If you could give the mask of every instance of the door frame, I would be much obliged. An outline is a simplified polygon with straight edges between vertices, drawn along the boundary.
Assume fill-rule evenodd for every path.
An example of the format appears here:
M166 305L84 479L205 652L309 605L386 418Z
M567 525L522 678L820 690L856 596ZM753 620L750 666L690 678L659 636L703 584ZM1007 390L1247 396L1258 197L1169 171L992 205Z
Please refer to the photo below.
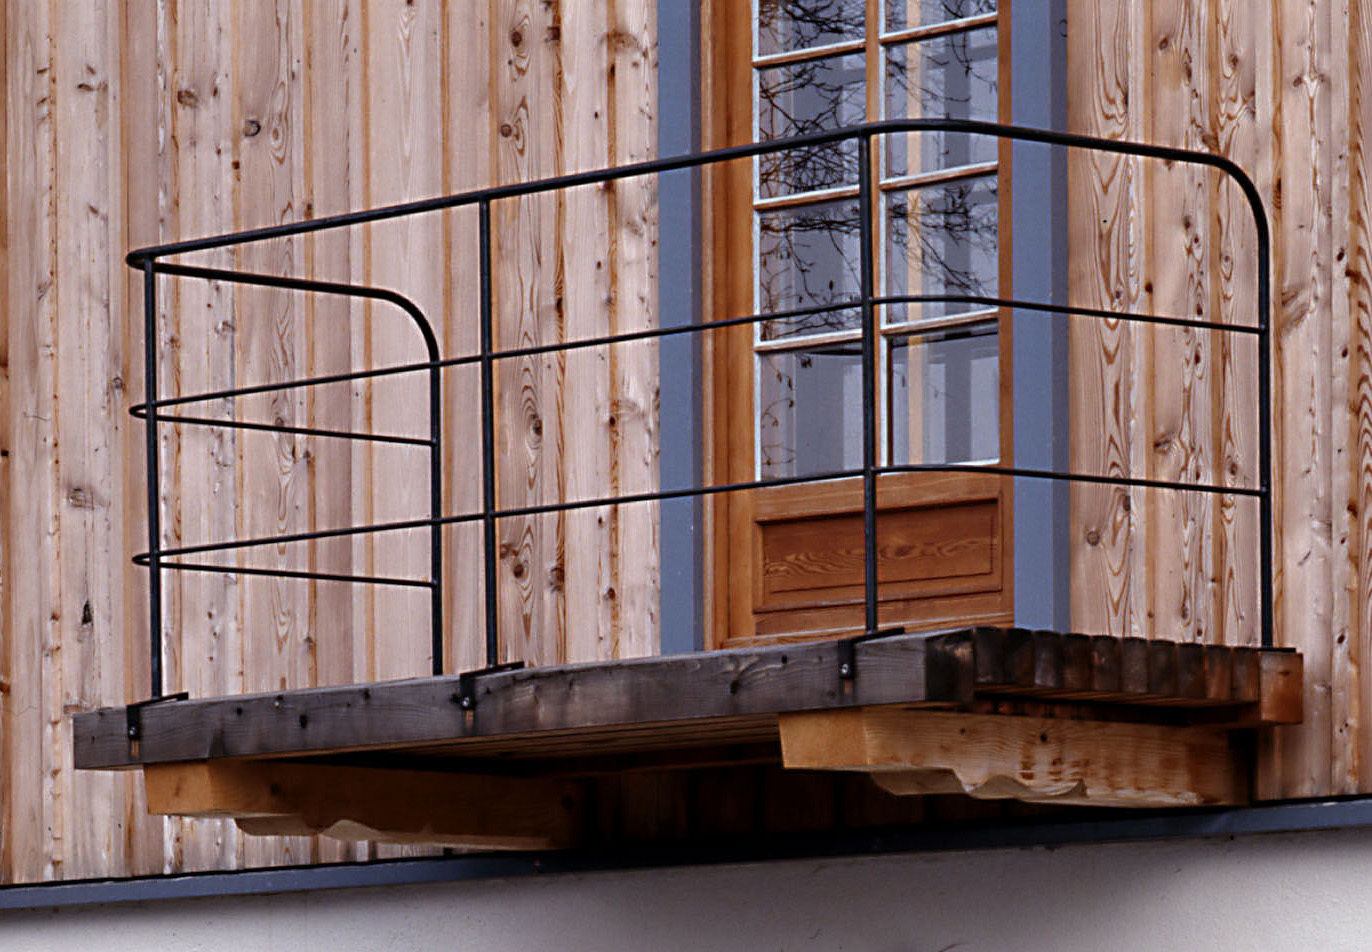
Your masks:
M999 513L992 543L996 598L987 599L984 585L971 601L965 592L949 591L946 599L882 597L882 622L911 622L913 605L920 605L916 626L956 623L1011 623L1015 585L1013 480L989 474L933 479L930 474L889 474L878 480L878 507L887 523L887 510L905 505L914 493L928 507L986 497L993 485ZM759 630L758 611L762 557L758 513L775 511L776 506L758 506L755 491L708 496L704 506L705 647L731 647L785 636ZM752 326L744 325L702 333L702 466L706 484L741 483L755 479ZM752 160L710 166L702 171L702 293L703 321L750 313L753 309L753 195ZM721 0L701 0L701 148L713 149L749 143L753 136L753 5ZM1003 308L997 319L1000 345L1000 459L1005 465L1014 464L1014 368L1011 314ZM1003 141L998 149L999 295L1012 296L1012 147ZM1012 9L1009 0L998 4L998 119L1008 123L1011 112ZM826 487L819 493L835 500L840 513L860 509L860 480ZM805 638L853 632L846 622ZM877 55L879 44L874 30L867 38L867 57ZM877 0L868 0L869 23L877 16ZM869 116L876 92L868 85ZM839 499L847 492L856 505Z

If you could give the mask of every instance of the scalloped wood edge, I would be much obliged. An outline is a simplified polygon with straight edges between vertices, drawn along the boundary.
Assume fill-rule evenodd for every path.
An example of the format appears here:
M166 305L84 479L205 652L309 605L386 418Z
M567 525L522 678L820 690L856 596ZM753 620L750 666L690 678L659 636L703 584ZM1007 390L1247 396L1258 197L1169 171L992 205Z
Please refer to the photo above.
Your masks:
M542 779L271 761L200 761L153 765L143 768L149 814L233 818L246 833L257 835L324 835L339 839L431 844L478 849L547 849L573 845L578 838L584 794L575 783Z
M1031 802L1126 807L1229 805L1247 802L1247 757L1231 743L1228 730L1217 728L934 712L892 706L780 715L779 720L784 764L789 768L868 772L882 788L899 795L958 793L981 798L1012 798Z

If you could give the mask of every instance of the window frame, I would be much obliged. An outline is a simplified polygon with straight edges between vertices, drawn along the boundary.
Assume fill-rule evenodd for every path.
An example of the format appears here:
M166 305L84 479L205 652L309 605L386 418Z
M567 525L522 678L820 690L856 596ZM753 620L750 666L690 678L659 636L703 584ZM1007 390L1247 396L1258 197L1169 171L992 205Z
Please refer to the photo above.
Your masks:
M706 647L731 647L788 634L761 631L755 609L761 592L758 512L799 511L807 505L805 489L786 488L711 496L705 505ZM755 419L758 402L754 328L748 325L703 334L703 461L707 483L744 483L759 477L760 457ZM759 311L755 291L757 199L755 162L748 161L707 168L703 173L702 294L705 321ZM755 5L701 0L702 147L719 148L753 141L759 132ZM1011 481L989 474L890 474L878 481L883 524L887 505L955 506L961 499L994 497L1000 510L993 555L994 597L953 593L949 603L920 615L917 624L963 622L1007 623L1013 617L1013 514ZM887 31L868 29L860 46L866 57L866 115L882 115L884 87L869 78L885 71L885 50L917 39L997 25L998 120L1010 120L1010 2L1003 0L993 14L883 35ZM879 360L886 363L886 339L948 323L966 324L995 319L999 338L999 458L1008 465L1013 456L1010 314L1002 309L909 325L878 327L882 343ZM1002 142L996 148L999 295L1010 297L1011 184L1009 144ZM851 41L760 59L765 67L781 60L821 58L857 48ZM884 146L873 175L880 203L888 192L911 183L885 175ZM818 497L855 494L855 485L827 484L813 490ZM928 179L971 178L988 170L970 168ZM867 22L874 23L882 12L879 0L866 0ZM879 441L881 460L888 459L889 427L883 422ZM845 624L801 637L821 637L852 626ZM775 505L758 505L759 494L777 495ZM883 217L884 204L873 210L876 222ZM874 230L878 242L884 241L884 225ZM873 249L879 263L884 244ZM876 399L886 399L884 381Z

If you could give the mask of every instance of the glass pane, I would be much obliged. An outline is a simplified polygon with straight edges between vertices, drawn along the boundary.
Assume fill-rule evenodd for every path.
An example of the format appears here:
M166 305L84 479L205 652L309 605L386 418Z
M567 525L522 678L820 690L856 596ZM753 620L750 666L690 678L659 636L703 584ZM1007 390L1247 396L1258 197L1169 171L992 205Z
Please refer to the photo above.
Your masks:
M762 313L821 307L855 301L860 295L860 260L858 204L853 199L808 205L758 214L757 306ZM853 308L763 323L761 336L767 340L802 334L847 329L859 326L859 316Z
M892 339L888 350L890 415L889 452L892 463L956 463L999 459L999 389L998 336L994 321L940 332Z
M862 393L860 341L815 348L758 355L759 395L758 434L759 440L759 469L761 478L803 476L862 466Z
M951 181L921 189L892 191L885 196L885 293L892 296L909 295L997 297L998 290L998 232L997 179L993 175ZM885 319L889 323L954 314L982 308L984 304L963 301L887 305Z
M996 12L996 0L886 0L886 29L892 32L909 28L934 25L939 23Z
M862 54L832 57L758 70L759 95L758 114L760 140L766 141L862 123L865 117L865 72ZM857 141L844 142L759 157L759 196L766 198L857 183Z
M884 102L886 118L954 118L993 121L997 119L998 74L997 65L997 29L993 27L938 36L927 40L886 49ZM912 133L887 136L887 175L895 176L947 168L997 159L997 141L994 137L938 133Z
M865 26L865 0L758 0L758 54L762 56L863 38Z

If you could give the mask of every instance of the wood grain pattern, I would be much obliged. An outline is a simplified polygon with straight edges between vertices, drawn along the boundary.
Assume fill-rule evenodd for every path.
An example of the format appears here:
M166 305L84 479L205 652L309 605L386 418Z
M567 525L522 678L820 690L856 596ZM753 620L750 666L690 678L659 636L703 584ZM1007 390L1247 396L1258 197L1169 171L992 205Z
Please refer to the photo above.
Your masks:
M1347 505L1352 521L1349 538L1350 599L1347 666L1341 673L1342 716L1335 721L1346 725L1345 767L1334 775L1346 787L1362 790L1372 779L1372 731L1367 730L1372 709L1372 684L1367 667L1372 661L1372 177L1366 137L1372 133L1372 83L1362 65L1372 63L1372 6L1363 0L1349 2L1350 85L1349 98L1350 239L1347 270L1350 286L1350 362L1349 413L1352 432L1349 465L1353 476Z
M69 713L147 696L145 577L126 558L145 546L142 430L124 411L140 394L142 283L120 260L130 247L479 186L496 177L558 172L566 164L540 144L527 169L497 168L502 138L490 95L510 39L494 2L474 11L456 5L280 0L247 8L194 4L114 4L102 0L77 11L53 4L4 7L4 282L0 359L0 755L31 766L3 775L4 881L178 871L370 856L301 839L248 846L230 824L147 817L139 783L71 771ZM164 621L167 687L203 695L426 672L428 607L421 595L369 592L339 585L167 573ZM354 447L323 440L166 425L159 442L166 544L406 515L428 506L415 450ZM421 356L393 313L293 295L162 278L157 348L162 396ZM456 214L198 257L195 262L392 285L413 296L436 321L449 354L475 344L475 216ZM600 111L602 125L619 129L619 153L640 158L653 143L655 116L639 102L653 87L652 39L624 32L655 29L645 11L596 9L578 24L588 60L574 85L564 81L560 9L527 3L540 49L538 92L525 101L526 125L561 135L566 115ZM412 379L207 405L200 412L319 426L394 431L418 401L417 427L425 428L423 388ZM243 554L242 562L336 571L427 570L421 533L408 538L329 542ZM478 532L447 531L451 671L479 664L480 574L453 570L480 560ZM469 452L477 432L472 374L451 373L445 393L449 510L460 511L480 499ZM655 302L651 192L643 191L604 218L638 225L608 261L634 286L630 316ZM627 486L647 472L654 451L651 363L634 356L621 366L618 384L644 412L623 426ZM596 626L597 651L651 650L655 596L646 588L632 610L650 623ZM539 618L528 643L530 660L565 656L565 629L556 615ZM528 248L548 262L582 225L563 215ZM588 167L606 164L614 153L608 134L585 141ZM550 533L541 561L551 582L565 541ZM636 325L589 301L601 328ZM556 376L537 385L552 405L564 399ZM551 268L534 272L548 291L562 278ZM651 549L638 548L623 564L638 571ZM112 806L97 818L82 807L95 798ZM638 81L611 82L611 63Z
M1366 76L1372 65L1366 5L1325 0L1272 0L1255 6L1217 0L1166 8L1130 0L1073 5L1072 55L1076 64L1096 63L1095 76L1145 76L1141 89L1119 82L1112 97L1072 96L1073 127L1124 135L1145 128L1156 142L1175 134L1230 156L1252 173L1272 219L1274 278L1277 638L1307 653L1306 722L1265 741L1259 787L1266 796L1366 789L1367 632L1368 366L1365 157L1360 139L1367 123ZM1182 371L1161 359L1163 335L1155 339L1153 373L1137 368L1116 379L1079 371L1111 359L1111 348L1074 330L1074 458L1095 461L1098 436L1087 422L1107 405L1107 433L1125 419L1149 421L1151 438L1186 436L1186 417L1210 397L1208 436L1192 420L1183 455L1200 462L1202 450L1217 477L1238 485L1256 479L1256 383L1250 376L1255 350L1236 339L1212 339ZM1150 597L1134 601L1130 614L1162 619L1177 606L1177 594L1212 586L1209 620L1197 612L1207 602L1192 600L1192 635L1208 642L1251 643L1255 640L1256 579L1250 579L1257 529L1251 503L1223 502L1205 512L1170 512L1167 534L1195 556L1169 560L1163 550L1176 550L1154 526L1162 513L1149 510L1149 563L1118 562L1110 590L1145 585ZM1253 320L1254 238L1235 191L1212 182L1207 186L1208 244L1188 263L1169 270L1161 259L1149 261L1155 296L1164 293L1158 274L1180 289L1202 277L1205 291L1196 297L1221 319L1243 324ZM1073 214L1073 295L1082 295L1123 269L1131 250L1117 246L1089 265L1094 213ZM1169 240L1156 198L1125 201L1109 222L1141 222L1155 252ZM1150 42L1106 43L1091 23L1151 23ZM1147 405L1121 416L1106 404L1119 385L1145 395ZM1100 618L1095 585L1074 596L1074 612L1085 626ZM1077 543L1073 581L1092 579L1090 549ZM1077 495L1076 524L1099 533L1099 519ZM1174 190L1162 208L1181 208L1188 190ZM1100 192L1111 180L1099 174L1082 185ZM1085 90L1086 72L1073 68L1077 88ZM1158 396L1138 390L1151 380ZM1164 584L1145 581L1150 569Z
M611 58L609 70L614 122L611 126L610 158L613 165L649 160L656 154L657 70L656 5L628 0L613 0L607 37ZM658 369L656 345L648 342L617 347L612 353L611 441L614 448L612 485L619 494L649 492L658 487ZM657 324L657 180L651 176L615 183L611 235L614 254L612 327L615 334L650 329ZM639 567L658 564L660 505L645 503L620 507L612 550L615 567L614 612L615 627L611 657L637 657L656 653L659 642L659 572L642 572Z
M6 536L4 672L4 752L10 763L27 765L23 771L4 771L5 873L10 879L48 879L60 873L53 856L66 818L55 817L54 788L54 728L61 720L60 698L53 696L52 652L59 640L61 614L58 539L58 464L54 416L58 326L57 303L53 288L56 260L53 214L56 79L51 54L52 30L47 7L21 18L11 9L7 29L7 167L10 235L24 238L7 242L8 306L6 310L9 376L6 401L10 485L6 487L4 528ZM24 320L10 320L10 312L26 315Z
M779 717L784 763L790 768L851 770L869 773L882 788L900 795L962 793L978 798L1126 807L1185 806L1246 803L1246 773L1224 730L1031 718L1010 718L889 708L866 709L789 714Z
M1068 154L1070 192L1085 204L1069 217L1069 283L1072 302L1082 306L1129 309L1136 303L1137 287L1132 274L1134 250L1131 210L1135 202L1137 165L1122 157L1073 152ZM1136 337L1128 326L1117 322L1076 320L1072 325L1070 340L1072 439L1072 468L1121 476L1131 472L1132 427L1141 425L1130 380ZM1138 543L1133 528L1141 516L1142 493L1102 487L1072 486L1072 618L1076 629L1113 635L1136 634L1132 568ZM1098 5L1074 4L1068 9L1070 22L1068 111L1070 127L1108 137L1131 137L1131 7L1123 2Z
M438 844L481 850L561 848L578 840L583 796L577 784L516 778L281 763L240 763L223 761L159 765L144 769L150 811L161 814L208 817L232 817L246 833L279 838L283 834L319 834L333 839Z

